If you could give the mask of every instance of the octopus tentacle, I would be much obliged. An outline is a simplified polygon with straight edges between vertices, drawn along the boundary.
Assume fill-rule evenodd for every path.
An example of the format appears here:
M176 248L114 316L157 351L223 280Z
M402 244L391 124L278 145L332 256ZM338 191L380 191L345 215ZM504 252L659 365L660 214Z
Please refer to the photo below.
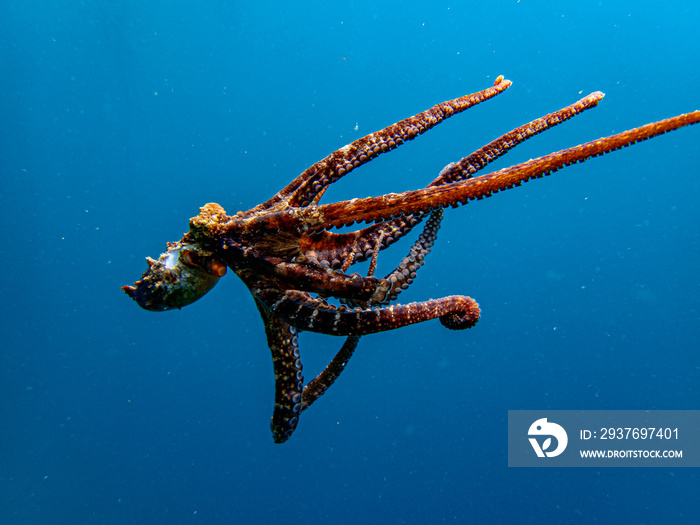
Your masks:
M595 140L506 168L498 171L450 184L400 193L341 202L319 206L309 211L311 217L318 217L318 223L315 219L305 220L306 224L310 226L315 223L323 228L346 226L349 222L377 222L389 219L397 215L413 214L430 211L439 207L458 206L472 200L479 200L498 192L518 186L527 181L545 176L567 166L581 162L680 128L700 122L700 110L649 124L631 130Z
M387 276L386 280L392 283L386 303L395 300L402 291L408 288L415 278L417 270L424 264L424 260L436 239L443 213L441 209L432 213L421 235L409 252L408 256L404 258L394 271ZM306 409L321 396L322 396L341 374L352 356L360 340L360 336L348 336L341 348L326 368L314 379L304 387L302 401L302 411Z
M341 266L340 262L346 260L349 255L353 254L352 264L362 262L370 258L378 245L380 249L385 249L410 232L422 219L422 213L413 216L399 218L370 226L350 233L339 233L323 230L317 233L303 236L300 240L300 250L309 258L313 258L321 262L326 261L331 268L337 268ZM377 243L381 236L381 243Z
M293 282L301 290L340 297L352 298L361 297L368 299L376 292L379 280L373 277L363 277L357 273L348 275L332 271L326 268L320 268L312 264L300 265L295 265L287 263L279 263L274 269L274 275L286 282Z
M481 91L438 104L427 110L352 142L311 166L273 197L242 215L247 216L263 211L270 211L277 208L308 206L322 190L351 171L381 154L389 151L408 141L412 140L446 119L495 96L510 87L512 83L500 75L494 85Z
M431 182L428 186L437 186L452 183L471 178L479 171L492 162L504 155L511 149L527 140L588 110L597 106L604 96L603 92L594 92L576 102L557 111L546 115L512 130L472 153L458 162L453 164L442 171L438 177Z
M400 294L410 286L416 277L416 272L425 264L425 258L431 251L433 245L437 238L437 234L440 227L443 214L443 210L439 209L432 212L427 222L421 235L411 248L409 253L399 264L395 270L385 278L391 283L387 298L386 303L396 300Z
M326 392L344 370L349 360L352 356L360 340L360 336L348 336L341 348L336 355L321 373L304 387L302 399L302 411L307 409L320 397Z
M344 336L351 335L358 336L390 330L437 318L449 329L459 330L473 327L479 319L480 311L478 305L472 298L464 296L449 296L438 299L379 308L359 308L349 309L342 306L336 307L327 303L321 299L312 297L308 293L291 290L281 293L275 290L262 290L257 292L256 299L264 304L275 317L280 317L299 330L304 330L332 335Z
M269 322L273 319L262 304L258 303L267 331L272 333L268 337L268 344L272 351L276 390L275 403L271 424L273 438L277 444L286 441L293 433L298 423L300 412L308 408L330 388L344 370L361 338L357 335L350 335L327 367L303 388L301 399L301 410L298 405L298 392L299 382L294 383L295 378L303 382L302 369L295 328L280 321L276 324ZM416 276L415 271L424 264L424 258L429 252L436 238L442 217L442 209L432 213L419 239L411 249L408 255L387 278L391 285L388 302L396 299L399 293L408 287ZM445 315L448 327L454 313ZM292 361L289 357L290 352L295 359L291 368Z
M445 167L437 178L430 183L428 187L438 186L472 178L475 174L519 144L598 105L604 96L602 92L594 92L571 105L516 128L498 138L459 161ZM362 262L371 254L371 248L367 241L377 237L380 232L384 232L386 241L380 246L383 249L410 232L422 219L422 213L399 218L370 226L349 234L340 234L324 231L314 237L306 249L313 250L314 256L320 260L344 260L349 252L355 254L354 262Z
M297 425L302 407L303 373L298 344L297 329L281 319L272 315L261 304L257 305L263 319L269 347L272 354L275 382L275 402L273 414L270 425L275 443L283 443L291 436Z

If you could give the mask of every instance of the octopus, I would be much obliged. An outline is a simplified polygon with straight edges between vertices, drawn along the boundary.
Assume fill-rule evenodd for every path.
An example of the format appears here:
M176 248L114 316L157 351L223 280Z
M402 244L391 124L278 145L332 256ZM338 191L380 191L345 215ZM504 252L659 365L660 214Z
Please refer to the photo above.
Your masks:
M459 161L446 166L432 182L422 189L325 204L319 203L328 187L365 163L416 138L448 118L505 92L512 84L500 75L493 85L475 93L450 100L350 143L312 165L264 203L229 216L219 204L207 203L189 223L189 231L179 241L167 243L167 250L157 259L147 258L148 268L138 281L121 289L149 312L179 309L203 297L230 269L248 286L263 322L274 368L275 396L271 427L274 443L286 442L298 426L300 415L324 394L345 369L362 336L435 319L451 331L473 328L481 316L477 302L468 296L456 295L398 305L399 295L411 286L436 240L445 207L457 207L543 177L561 169L700 121L700 111L683 114L602 138L489 173L479 174L491 163L522 142L597 105L605 95L595 92L568 106L511 130ZM343 344L323 371L305 385L298 336L303 330L346 338ZM387 276L375 276L378 254L422 224L422 231L406 255ZM370 261L366 275L349 272L353 264Z

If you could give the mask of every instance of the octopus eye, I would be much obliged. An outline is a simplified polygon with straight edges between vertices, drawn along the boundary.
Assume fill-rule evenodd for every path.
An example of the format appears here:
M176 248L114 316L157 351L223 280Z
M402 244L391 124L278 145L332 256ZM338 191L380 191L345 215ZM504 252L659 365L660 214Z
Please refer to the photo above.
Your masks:
M209 264L209 273L214 276L221 277L225 275L227 271L227 266L221 261L217 259L212 259Z
M191 268L195 268L204 271L206 271L213 276L217 277L221 277L225 275L227 271L227 266L221 261L207 254L193 250L183 249L180 252L180 257L185 265Z
M201 268L201 264L196 261L197 257L197 253L191 250L182 249L180 252L180 256L185 264L191 267L197 267Z

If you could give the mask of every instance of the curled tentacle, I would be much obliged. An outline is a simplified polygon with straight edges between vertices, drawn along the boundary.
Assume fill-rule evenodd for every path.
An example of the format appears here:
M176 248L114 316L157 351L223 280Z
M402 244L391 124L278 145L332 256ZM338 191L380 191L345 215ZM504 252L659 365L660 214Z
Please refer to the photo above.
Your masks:
M275 317L280 317L297 329L342 336L347 335L360 336L394 329L432 319L446 317L443 323L448 322L450 328L469 328L475 325L479 318L480 313L477 303L471 298L464 296L452 296L420 302L377 308L359 308L349 309L343 306L336 307L306 293L292 290L283 293L273 290L260 290L254 295ZM464 317L464 321L450 324L451 314L455 312Z

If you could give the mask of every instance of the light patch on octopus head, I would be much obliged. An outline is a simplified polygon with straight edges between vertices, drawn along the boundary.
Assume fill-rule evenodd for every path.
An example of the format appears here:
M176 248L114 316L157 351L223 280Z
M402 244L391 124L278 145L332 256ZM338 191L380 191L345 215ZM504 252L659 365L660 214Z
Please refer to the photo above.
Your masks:
M169 252L167 257L165 261L165 269L171 270L177 266L179 258L180 249L176 249Z

